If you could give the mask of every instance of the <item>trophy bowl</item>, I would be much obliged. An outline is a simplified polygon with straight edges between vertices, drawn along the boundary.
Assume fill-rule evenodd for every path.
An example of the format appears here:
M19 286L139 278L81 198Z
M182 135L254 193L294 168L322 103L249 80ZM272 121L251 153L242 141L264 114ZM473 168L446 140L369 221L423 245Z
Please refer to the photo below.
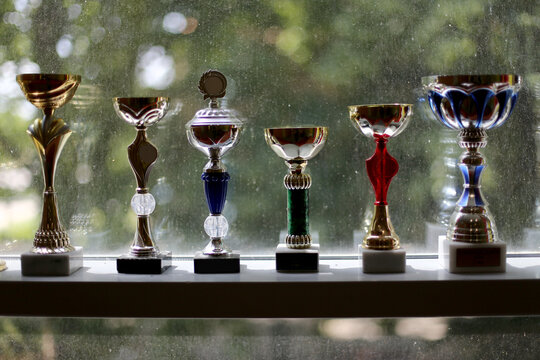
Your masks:
M81 75L65 74L21 74L15 77L28 101L40 109L56 109L62 106L71 100L75 93L81 80Z
M357 105L349 106L350 117L355 127L363 134L368 137L374 138L379 137L391 137L396 136L406 128L411 118L409 115L412 113L412 105L408 104L381 104L379 105Z
M456 75L428 76L422 78L422 83L426 91L431 109L441 123L454 130L467 129L489 129L498 127L504 123L512 111L517 99L517 94L521 85L521 79L518 75L504 74L500 75Z
M201 122L190 124L187 128L187 132L188 140L191 145L205 154L206 156L211 157L211 153L216 153L216 156L221 157L232 148L236 145L239 138L239 134L242 124L231 121L224 121L222 122L207 123Z
M295 160L309 160L316 156L325 144L328 134L328 127L301 127L289 128L285 127L283 128L271 128L265 129L265 138L267 143L275 153L286 161Z
M113 100L113 105L117 115L131 125L138 127L143 126L148 127L159 121L165 114L168 108L168 98L164 97L115 97Z

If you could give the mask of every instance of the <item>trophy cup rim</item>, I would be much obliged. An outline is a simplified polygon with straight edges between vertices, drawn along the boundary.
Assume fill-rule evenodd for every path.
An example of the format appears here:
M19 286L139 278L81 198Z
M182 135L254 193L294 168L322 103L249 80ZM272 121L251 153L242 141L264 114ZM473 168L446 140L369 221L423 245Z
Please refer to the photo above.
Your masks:
M153 97L113 97L113 102L125 104L127 106L126 102L138 102L142 103L146 101L147 105L155 102L164 101L168 101L169 99L168 97L160 96L157 96Z
M72 80L81 81L81 75L75 74L68 74L46 73L23 73L16 76L17 81L26 81L24 82L39 80L66 80L70 79Z
M402 107L400 108L406 107L410 107L412 110L413 104L407 103L385 103L383 104L370 104L352 105L348 106L349 110L352 110L360 108L389 108Z
M466 84L470 86L483 86L497 83L506 84L513 86L519 86L522 81L522 76L515 74L458 74L454 75L432 75L424 76L420 79L424 87L434 83L447 86L462 86Z
M56 109L62 106L71 100L74 95L77 88L81 81L81 75L73 74L36 73L25 73L16 75L16 80L28 101L40 109Z
M328 126L284 126L282 127L273 127L265 128L265 131L270 130L276 130L295 129L323 129L326 131L328 130Z

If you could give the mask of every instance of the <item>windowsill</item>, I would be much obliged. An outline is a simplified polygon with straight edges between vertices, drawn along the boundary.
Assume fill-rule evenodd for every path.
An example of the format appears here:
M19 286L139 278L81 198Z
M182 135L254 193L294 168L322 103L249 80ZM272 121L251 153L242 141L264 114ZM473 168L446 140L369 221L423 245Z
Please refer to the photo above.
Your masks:
M274 260L242 260L241 274L194 275L192 259L175 259L171 268L161 275L128 275L116 273L116 261L109 259L85 258L84 268L68 277L22 277L18 259L7 260L9 268L0 274L0 315L7 316L115 317L193 317L216 318L276 317L410 317L540 315L540 257L508 257L507 272L502 274L485 274L463 275L451 274L440 268L437 259L407 259L407 273L370 275L362 273L357 258L343 259L321 258L319 273L279 273L274 270Z

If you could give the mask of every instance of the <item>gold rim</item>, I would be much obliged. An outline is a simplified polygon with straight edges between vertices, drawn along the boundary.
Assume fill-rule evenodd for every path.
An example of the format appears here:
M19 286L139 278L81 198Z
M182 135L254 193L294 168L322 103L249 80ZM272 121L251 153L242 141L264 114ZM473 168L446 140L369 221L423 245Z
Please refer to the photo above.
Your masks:
M82 76L74 74L50 74L32 73L27 74L20 74L15 77L19 81L27 81L46 80L50 80L63 81L70 80L80 82Z
M437 83L449 86L457 86L466 83L477 85L485 85L495 83L507 83L511 85L515 85L521 83L521 76L513 74L486 74L472 75L434 75L422 77L421 80L423 85L429 85L427 84Z

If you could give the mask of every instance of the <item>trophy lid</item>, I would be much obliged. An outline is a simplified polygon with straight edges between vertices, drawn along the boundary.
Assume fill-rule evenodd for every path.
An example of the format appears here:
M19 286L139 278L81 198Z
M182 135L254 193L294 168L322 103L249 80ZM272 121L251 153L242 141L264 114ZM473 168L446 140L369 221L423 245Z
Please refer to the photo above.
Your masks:
M217 99L224 97L226 93L227 81L225 77L221 72L214 70L209 70L203 74L198 85L199 91L204 95L204 99L210 98L210 102L208 107L197 112L191 121L186 124L186 128L188 129L194 126L225 125L234 125L239 128L242 126L242 122L235 110L226 107L226 101L222 100L221 107Z

